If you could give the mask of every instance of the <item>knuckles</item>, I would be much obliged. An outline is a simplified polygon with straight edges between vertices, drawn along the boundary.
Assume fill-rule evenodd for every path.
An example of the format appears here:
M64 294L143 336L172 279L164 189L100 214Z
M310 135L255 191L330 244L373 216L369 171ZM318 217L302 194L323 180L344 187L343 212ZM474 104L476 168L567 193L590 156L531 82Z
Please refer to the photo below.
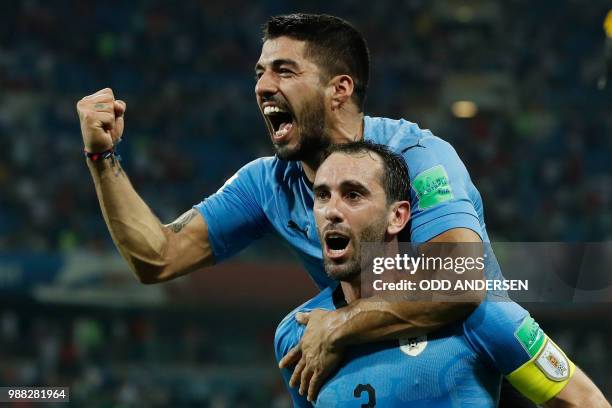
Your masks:
M105 87L102 91L103 94L107 94L113 97L114 97L114 95L112 89L107 87L106 89Z
M115 100L114 94L111 88L104 88L92 94L82 97L77 103L77 108L81 106L85 106L95 104L90 99L97 97L105 96L105 98L100 98L96 103L105 102L114 102Z
M84 137L88 138L92 137L93 133L98 133L97 129L102 127L106 131L111 130L111 136L116 139L122 131L123 122L117 120L122 116L126 109L126 102L119 100L115 100L113 92L111 88L104 88L93 94L84 97L76 102L76 108Z

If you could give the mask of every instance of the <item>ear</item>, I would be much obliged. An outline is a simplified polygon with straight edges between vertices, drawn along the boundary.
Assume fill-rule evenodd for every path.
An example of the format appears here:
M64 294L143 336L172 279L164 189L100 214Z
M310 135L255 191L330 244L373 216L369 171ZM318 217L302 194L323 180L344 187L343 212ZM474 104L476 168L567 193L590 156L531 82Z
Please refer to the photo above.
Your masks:
M332 78L329 83L329 87L331 94L331 106L332 110L336 110L345 104L350 99L353 94L354 88L354 82L352 78L348 75L339 75Z
M410 218L410 203L407 201L399 201L392 204L388 222L387 230L387 234L392 236L396 236L405 227L408 222Z

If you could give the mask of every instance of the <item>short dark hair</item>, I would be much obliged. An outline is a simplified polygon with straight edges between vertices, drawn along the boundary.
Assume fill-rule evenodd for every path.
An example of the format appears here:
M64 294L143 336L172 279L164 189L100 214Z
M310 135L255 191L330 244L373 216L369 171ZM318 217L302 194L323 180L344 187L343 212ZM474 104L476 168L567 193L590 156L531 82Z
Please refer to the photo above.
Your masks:
M322 68L328 79L334 76L344 74L350 75L354 82L354 101L360 110L363 112L369 76L369 67L370 59L368 47L363 35L348 22L338 17L322 14L308 14L299 13L271 17L263 27L263 41L285 36L298 40L307 42L306 54L311 57Z
M370 153L375 153L382 159L383 165L382 184L385 191L388 204L398 201L410 201L410 181L408 168L404 159L401 155L394 152L387 146L366 141L359 141L355 142L335 144L327 148L323 155L323 161L334 153L341 153L351 155Z

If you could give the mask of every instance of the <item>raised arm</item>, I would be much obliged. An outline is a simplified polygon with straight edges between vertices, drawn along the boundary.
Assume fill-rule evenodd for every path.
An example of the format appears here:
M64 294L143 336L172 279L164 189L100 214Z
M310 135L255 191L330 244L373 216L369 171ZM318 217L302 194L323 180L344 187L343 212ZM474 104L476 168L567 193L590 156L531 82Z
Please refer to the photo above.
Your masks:
M212 251L208 236L208 229L203 217L194 209L189 210L171 224L163 225L134 189L121 165L113 156L107 158L86 159L94 182L102 213L113 240L119 251L142 283L154 283L169 280L214 263ZM115 99L111 89L106 88L80 100L77 104L85 150L91 153L101 153L112 149L122 135L124 124L125 102Z

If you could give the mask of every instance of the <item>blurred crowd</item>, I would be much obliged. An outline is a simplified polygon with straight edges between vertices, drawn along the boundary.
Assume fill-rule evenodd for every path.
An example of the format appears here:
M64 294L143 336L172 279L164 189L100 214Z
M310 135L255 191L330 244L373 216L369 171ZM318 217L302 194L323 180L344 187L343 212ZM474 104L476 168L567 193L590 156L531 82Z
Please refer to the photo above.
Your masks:
M0 313L0 359L4 362L0 368L0 386L43 386L69 387L71 406L104 407L203 407L219 408L265 406L281 408L288 407L288 396L275 363L268 328L249 328L248 335L240 336L236 328L221 324L213 319L178 311L125 313L100 309L57 307L54 314L35 306L22 304L17 309L9 308Z
M85 162L75 105L79 98L108 86L127 104L125 137L118 150L133 185L163 222L169 222L214 191L242 165L273 150L255 102L253 68L260 51L261 26L270 15L296 11L325 12L346 18L366 35L372 55L372 69L365 114L411 120L453 144L482 195L489 234L496 241L603 241L612 239L612 90L596 88L603 70L604 36L602 25L609 3L603 0L488 1L418 0L379 2L300 0L294 2L227 0L222 2L142 0L93 2L27 0L0 3L0 253L66 252L81 249L105 252L113 249ZM143 315L95 310L88 313L30 305L31 311L0 305L0 380L2 384L71 384L75 403L88 406L271 406L286 407L287 400L271 354L272 319L263 334L252 326L240 334L210 332L210 324L190 315ZM564 328L559 322L551 333L610 396L612 389L608 372L610 335L601 324L592 332ZM471 118L458 118L450 111L453 101L473 99L479 111ZM567 317L573 326L585 314Z
M288 408L290 403L272 354L270 321L265 315L253 318L267 322L259 328L246 328L238 322L232 328L203 314L174 311L139 313L122 313L107 310L60 307L52 314L31 305L3 311L0 316L0 386L70 386L70 401L74 406L101 407L205 407L215 408L254 407ZM556 316L552 319L540 319L543 328L596 383L605 394L612 394L612 378L609 374L609 367L601 362L612 339L612 330L597 331L586 320L579 330L567 328L567 318Z
M611 238L612 170L612 123L610 89L599 91L595 85L603 67L604 34L601 26L606 11L604 1L472 2L472 9L450 1L375 2L363 9L356 0L345 0L328 5L302 1L292 7L273 1L181 2L180 7L165 1L106 2L30 1L1 3L0 9L0 78L0 250L69 250L80 245L102 250L110 246L84 160L75 103L78 99L108 85L127 103L125 140L119 149L128 173L137 189L163 221L168 222L216 190L233 172L254 158L271 153L270 143L254 100L253 66L260 52L261 25L270 14L299 10L322 11L343 16L355 24L367 37L372 52L372 72L366 114L407 118L454 144L483 195L489 234L500 240L531 241L597 241ZM483 103L476 117L460 120L451 115L447 95L449 79L469 75L484 78L494 75L504 82L496 103ZM227 10L240 10L227 18ZM479 92L477 80L471 90Z

